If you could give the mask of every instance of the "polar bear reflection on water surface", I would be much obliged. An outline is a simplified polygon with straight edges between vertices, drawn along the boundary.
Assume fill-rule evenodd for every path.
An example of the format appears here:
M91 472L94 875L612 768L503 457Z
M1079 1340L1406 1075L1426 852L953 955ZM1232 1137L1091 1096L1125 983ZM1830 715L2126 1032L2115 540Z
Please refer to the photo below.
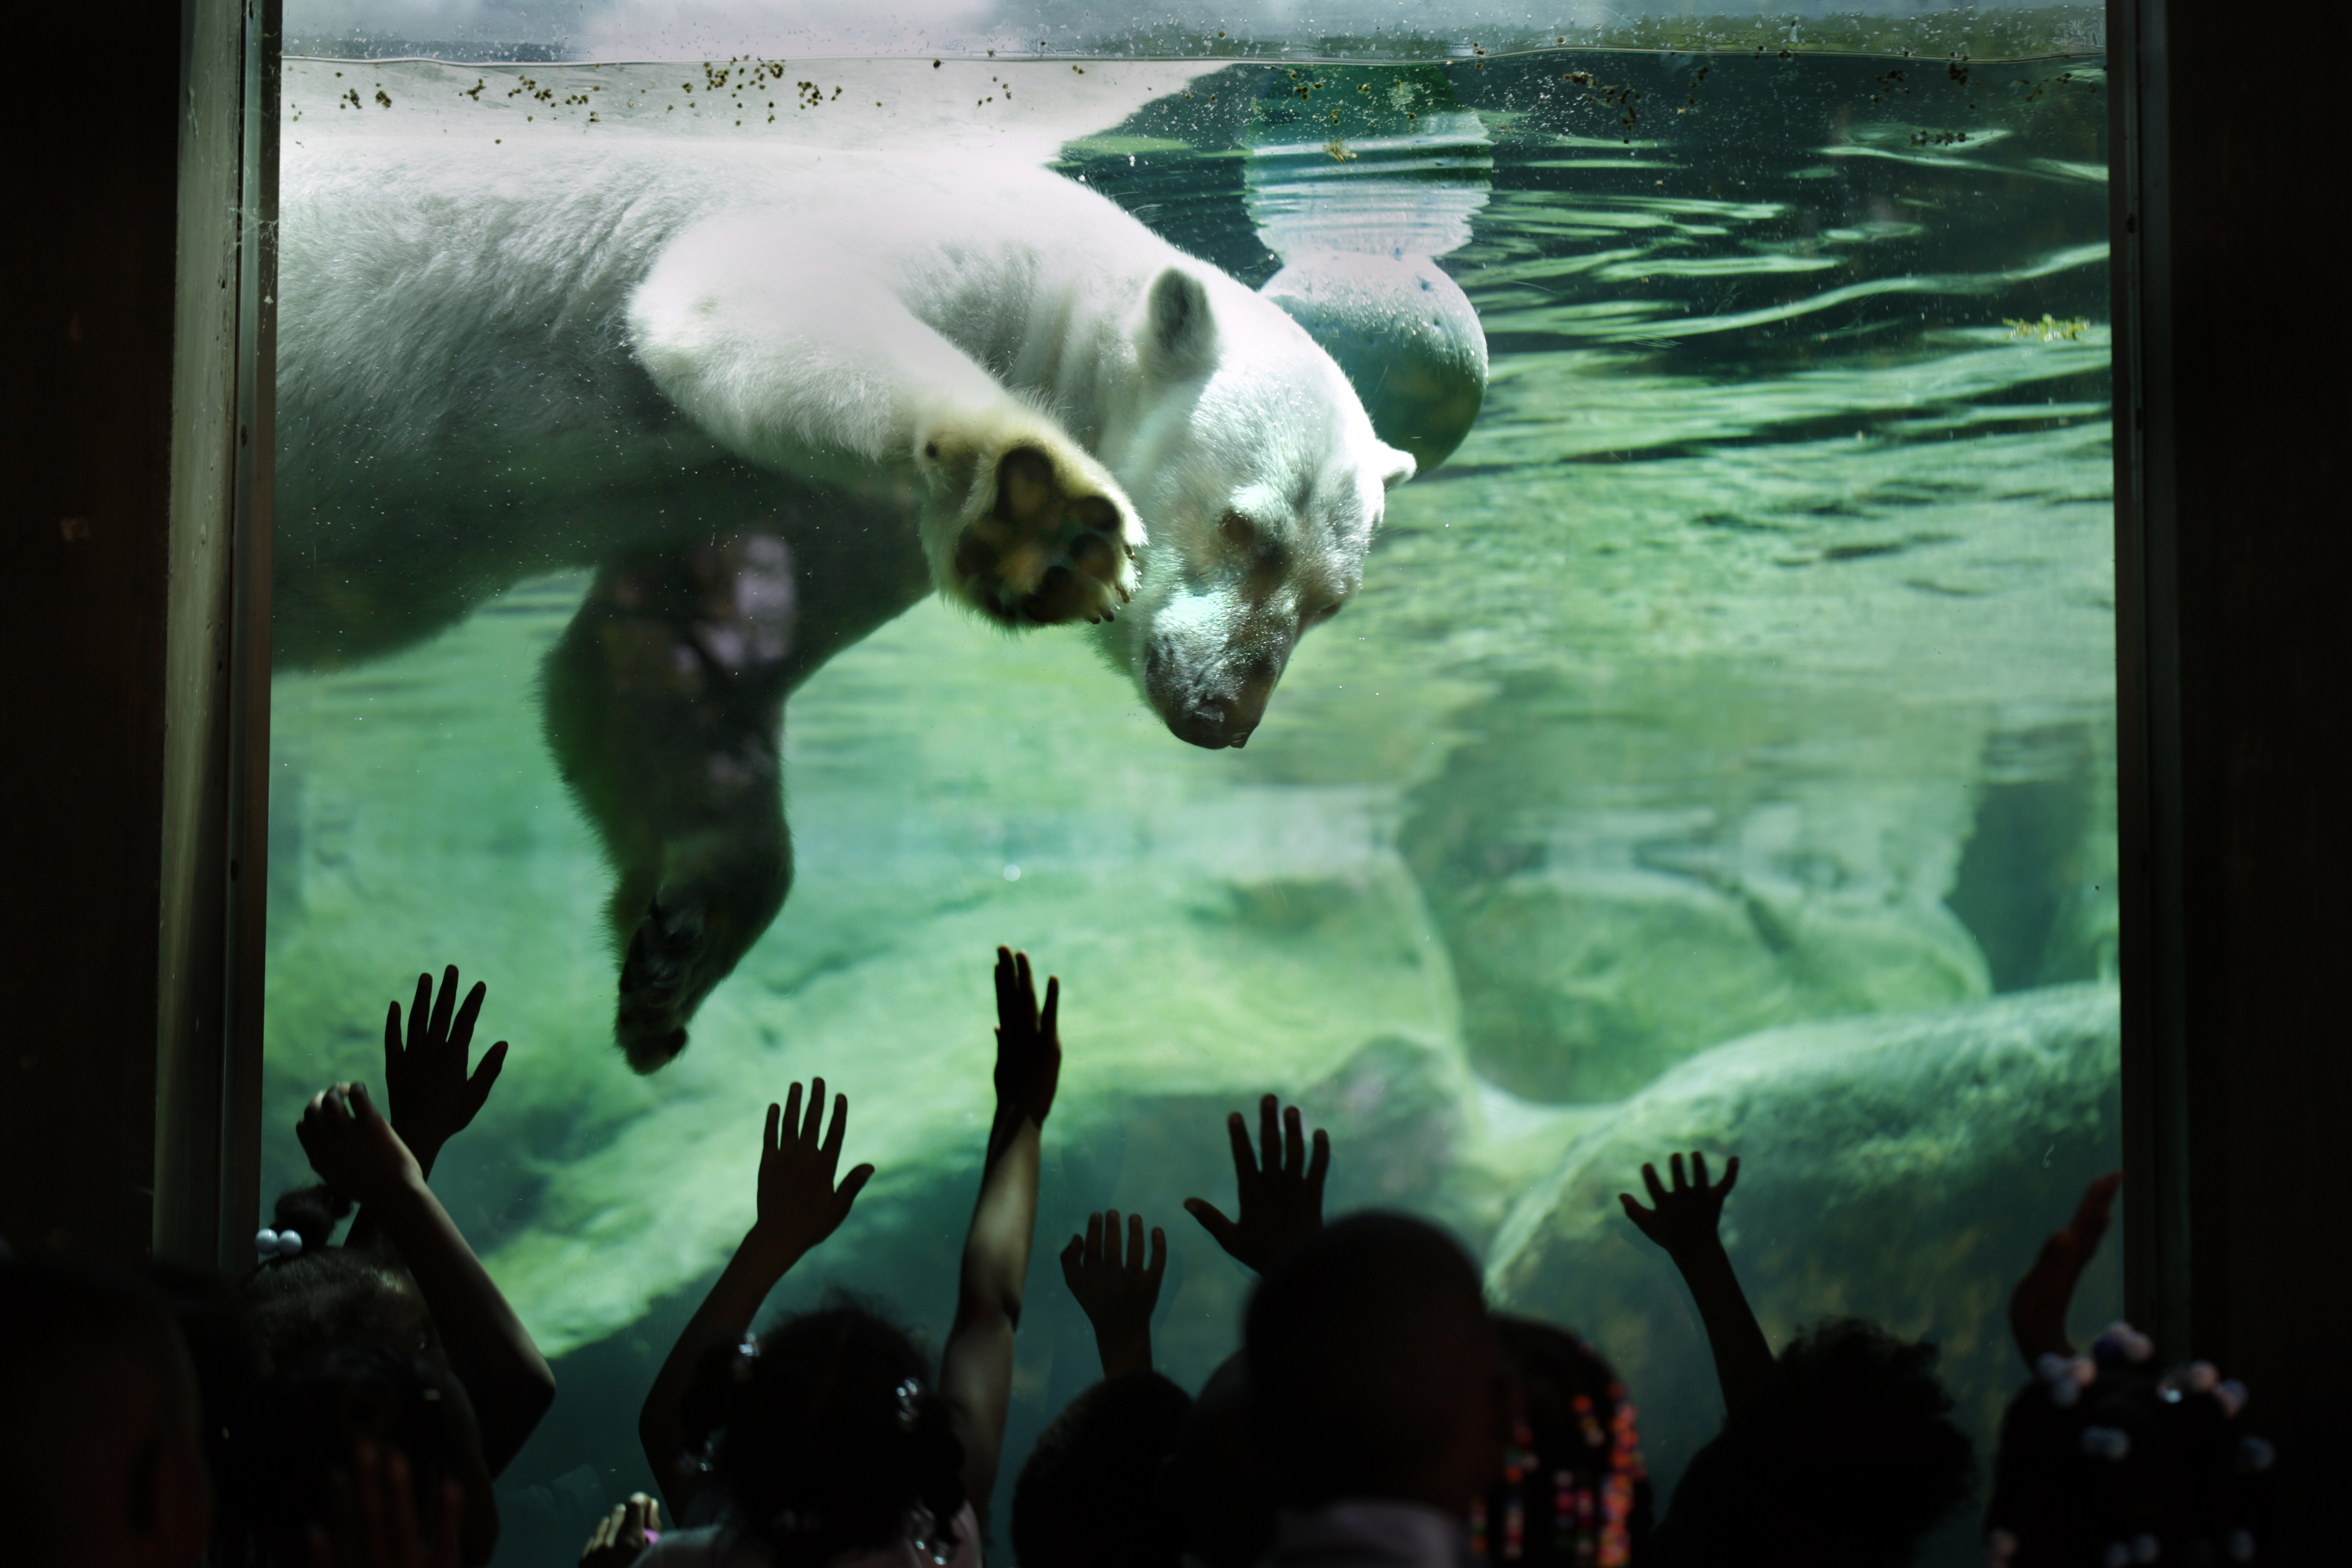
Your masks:
M282 208L276 655L285 668L344 665L426 638L523 577L569 566L594 569L596 581L543 671L548 742L618 873L608 915L622 952L616 1038L641 1072L676 1056L694 1011L776 916L792 879L778 758L783 699L823 662L936 590L1008 627L1084 621L1176 736L1206 748L1248 741L1299 637L1354 594L1388 489L1412 477L1413 458L1381 442L1340 370L1276 305L1168 244L1096 193L1043 169L874 153L685 147L483 158L421 142L287 156Z

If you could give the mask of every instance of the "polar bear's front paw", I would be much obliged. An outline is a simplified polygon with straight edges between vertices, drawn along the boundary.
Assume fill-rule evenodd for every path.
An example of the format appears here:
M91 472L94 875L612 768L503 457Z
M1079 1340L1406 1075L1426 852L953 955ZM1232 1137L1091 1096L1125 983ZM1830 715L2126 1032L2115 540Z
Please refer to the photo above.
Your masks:
M1109 620L1136 590L1133 559L1142 537L1129 506L1113 486L1034 445L1021 445L1005 451L995 464L993 503L964 525L954 542L950 564L961 596L992 617L1010 625Z

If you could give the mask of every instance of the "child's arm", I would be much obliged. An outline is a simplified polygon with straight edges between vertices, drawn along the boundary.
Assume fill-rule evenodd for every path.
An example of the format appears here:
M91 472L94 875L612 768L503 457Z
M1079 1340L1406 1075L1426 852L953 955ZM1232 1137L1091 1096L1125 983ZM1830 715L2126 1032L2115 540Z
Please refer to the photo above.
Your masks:
M790 1268L837 1229L876 1167L862 1163L834 1184L847 1120L846 1095L835 1095L831 1128L820 1141L824 1108L824 1079L812 1079L804 1119L801 1085L792 1084L784 1107L768 1106L757 1184L757 1218L666 1359L640 1410L639 1433L642 1447L674 1518L684 1518L703 1479L699 1469L681 1470L677 1462L684 1445L683 1402L707 1353L717 1345L740 1343L769 1293Z
M1061 1053L1057 1034L1058 980L1050 979L1041 1013L1028 958L1000 947L995 973L999 1021L994 1083L997 1100L977 1203L961 1260L959 1303L941 1361L941 1393L950 1404L964 1454L965 1493L983 1519L998 1469L1010 1399L1015 1331L1019 1321L1035 1216L1041 1131L1057 1087Z
M330 1186L366 1205L415 1280L454 1371L476 1408L485 1461L492 1475L498 1474L520 1448L555 1397L553 1373L426 1183L417 1161L370 1100L363 1086L340 1084L311 1098L297 1131L315 1170Z
M2036 1366L2044 1354L2070 1356L2074 1352L2066 1332L2066 1318L2080 1276L2092 1258L2110 1224L2112 1204L2124 1175L2118 1171L2092 1181L2067 1226L2048 1237L2032 1267L2017 1286L2011 1302L2011 1324L2019 1350L2030 1366Z
M390 1124L415 1158L423 1176L429 1181L438 1153L448 1139L472 1123L502 1070L509 1050L508 1041L496 1041L468 1076L469 1044L487 991L479 981L457 1006L459 973L453 964L446 969L436 1001L430 974L420 973L403 1042L402 1012L397 1001L389 1004L384 1039L385 1084ZM382 1234L375 1216L364 1209L353 1219L345 1245L363 1247L373 1244Z
M1772 1369L1774 1357L1738 1280L1717 1230L1722 1205L1738 1177L1738 1157L1728 1159L1722 1182L1710 1187L1704 1155L1692 1154L1692 1184L1686 1184L1683 1154L1671 1156L1672 1191L1662 1185L1654 1166L1645 1163L1642 1171L1654 1207L1644 1208L1629 1194L1620 1194L1627 1215L1642 1232L1667 1251L1691 1290L1708 1335L1727 1412L1735 1415L1751 1400Z
M1243 1113L1231 1112L1227 1124L1236 1173L1238 1218L1230 1219L1204 1198L1186 1198L1184 1205L1230 1256L1261 1275L1287 1247L1321 1228L1321 1205L1330 1155L1328 1138L1321 1129L1314 1132L1310 1157L1299 1110L1294 1106L1283 1110L1277 1131L1277 1098L1268 1093L1260 1102L1260 1158L1253 1155Z
M1150 1330L1167 1262L1166 1237L1159 1226L1150 1228L1151 1255L1146 1266L1143 1219L1130 1214L1125 1259L1121 1258L1118 1210L1090 1214L1084 1237L1074 1235L1060 1258L1065 1280L1093 1325L1104 1375L1108 1378L1130 1371L1150 1371L1152 1363Z

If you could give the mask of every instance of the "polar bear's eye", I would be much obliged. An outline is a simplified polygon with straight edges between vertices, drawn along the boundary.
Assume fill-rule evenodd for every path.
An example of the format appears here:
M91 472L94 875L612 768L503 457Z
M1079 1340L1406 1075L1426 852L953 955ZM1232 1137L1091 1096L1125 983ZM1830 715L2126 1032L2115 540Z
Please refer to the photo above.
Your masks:
M1236 510L1227 510L1220 519L1220 529L1232 542L1247 547L1255 541L1257 531L1253 523Z

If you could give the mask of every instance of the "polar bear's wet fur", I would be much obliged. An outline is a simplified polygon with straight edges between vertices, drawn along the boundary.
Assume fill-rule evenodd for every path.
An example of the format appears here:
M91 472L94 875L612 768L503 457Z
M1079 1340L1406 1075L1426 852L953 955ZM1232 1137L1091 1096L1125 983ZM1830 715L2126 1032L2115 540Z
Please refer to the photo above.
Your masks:
M1099 195L1048 172L939 159L637 142L621 152L461 157L426 142L320 156L289 148L282 216L277 645L286 665L336 665L426 637L528 574L591 566L597 580L543 674L549 742L618 872L610 914L624 956L615 1028L633 1064L650 1071L684 1047L687 1020L781 909L792 872L777 766L783 698L824 661L935 589L1007 627L1083 620L1178 737L1215 748L1248 741L1299 637L1354 594L1387 489L1412 476L1412 459L1380 441L1339 368L1276 305L1165 243Z

